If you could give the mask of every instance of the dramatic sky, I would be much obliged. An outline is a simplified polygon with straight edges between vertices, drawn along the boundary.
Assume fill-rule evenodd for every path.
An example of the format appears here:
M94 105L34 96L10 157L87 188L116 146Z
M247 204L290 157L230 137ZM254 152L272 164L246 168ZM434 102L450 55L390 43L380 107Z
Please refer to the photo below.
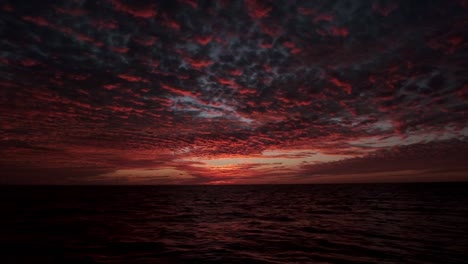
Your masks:
M7 0L0 3L0 183L15 184L214 184L439 181L468 180L468 48L468 0L420 1L372 1L218 0L174 0L168 1L92 0L42 1Z

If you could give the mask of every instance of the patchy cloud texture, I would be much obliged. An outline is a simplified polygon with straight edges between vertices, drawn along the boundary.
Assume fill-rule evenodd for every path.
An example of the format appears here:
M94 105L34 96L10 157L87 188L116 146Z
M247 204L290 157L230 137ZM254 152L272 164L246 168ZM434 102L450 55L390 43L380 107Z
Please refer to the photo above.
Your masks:
M16 0L0 2L0 155L1 183L64 184L185 184L276 183L467 180L468 127L467 108L468 92L467 51L468 1L280 1L204 1L200 0L148 1L107 0L33 1Z

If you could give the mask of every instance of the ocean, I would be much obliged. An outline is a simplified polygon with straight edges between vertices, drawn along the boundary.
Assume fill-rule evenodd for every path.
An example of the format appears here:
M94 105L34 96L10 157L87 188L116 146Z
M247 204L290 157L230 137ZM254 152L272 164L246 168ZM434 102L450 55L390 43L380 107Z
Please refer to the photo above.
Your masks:
M169 186L0 186L0 263L205 263L393 263L468 263L468 183L414 183L408 184L289 185Z

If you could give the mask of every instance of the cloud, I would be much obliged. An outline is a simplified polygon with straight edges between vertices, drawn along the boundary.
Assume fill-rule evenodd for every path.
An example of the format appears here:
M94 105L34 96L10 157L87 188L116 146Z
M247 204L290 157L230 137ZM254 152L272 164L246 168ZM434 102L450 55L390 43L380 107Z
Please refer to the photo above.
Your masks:
M105 168L85 168L79 167L77 168L73 167L51 168L32 168L10 167L5 167L1 166L2 175L0 178L0 184L10 184L43 185L67 185L94 184L93 177L112 171ZM107 184L118 182L111 179Z
M269 4L264 1L252 0L245 0L245 4L247 8L249 16L253 18L254 19L258 19L266 17L271 12L272 8Z
M312 177L315 175L344 175L348 174L353 175L365 173L380 173L404 171L410 170L423 171L465 171L468 167L465 161L464 154L468 149L468 142L456 140L443 141L427 143L420 143L403 146L398 146L391 148L379 150L360 157L353 158L327 163L304 165L302 168L304 175L308 175Z
M140 5L131 3L124 0L109 0L114 8L118 11L123 12L136 17L141 18L147 18L145 19L156 17L157 13L155 5L150 4L146 5Z
M131 181L131 176L122 174L149 169L166 171L169 175L155 175L156 183L262 182L308 181L308 173L335 175L346 172L365 173L382 173L407 170L422 171L459 165L458 157L450 151L464 145L467 135L467 84L465 66L465 12L460 2L434 1L427 5L398 1L376 3L340 1L333 2L261 1L226 1L207 3L189 0L156 2L150 1L105 0L96 2L78 0L64 4L10 2L0 10L2 23L16 29L6 31L0 42L0 78L3 87L0 91L0 145L1 165L26 182L28 173L33 183L38 181L33 171L53 170L53 175L77 170L71 182L78 182L86 171L101 182L111 181L114 174L122 182ZM268 166L238 165L223 170L182 163L193 159L264 158L273 150L283 153L276 156L291 163L274 169ZM409 162L409 148L431 154L421 144L449 153L446 160L420 156ZM43 182L67 182L45 175ZM311 159L325 156L343 160L337 161ZM444 147L438 146L447 140L459 140ZM398 158L394 158L394 150L400 150Z

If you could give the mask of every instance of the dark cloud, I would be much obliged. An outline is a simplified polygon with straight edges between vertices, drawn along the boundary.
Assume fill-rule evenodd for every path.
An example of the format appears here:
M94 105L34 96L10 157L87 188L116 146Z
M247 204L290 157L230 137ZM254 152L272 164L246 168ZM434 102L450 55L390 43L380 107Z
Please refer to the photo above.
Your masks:
M443 141L427 143L421 143L404 146L400 146L376 151L364 156L332 162L317 164L311 164L303 165L302 169L304 173L310 176L332 174L332 175L349 174L389 172L408 170L433 171L437 172L450 171L456 171L463 172L468 170L468 166L465 156L468 150L468 142L456 140Z
M465 1L433 1L426 3L414 1L206 1L199 0L151 1L104 0L100 1L31 1L19 0L0 3L0 128L1 164L21 181L16 181L12 175L5 182L27 182L27 175L31 174L31 182L36 182L34 170L56 175L70 171L74 182L89 175L104 174L123 169L143 169L168 168L190 174L192 183L206 183L221 176L233 182L242 171L266 181L267 176L259 176L262 169L271 173L267 168L245 165L258 163L254 160L222 171L184 162L188 160L243 156L259 158L268 150L305 150L311 154L275 154L287 158L306 159L317 154L342 155L343 163L323 165L330 174L361 166L391 170L388 155L376 162L371 155L399 149L403 145L417 149L424 143L429 146L454 138L448 149L464 146L467 134L467 112L466 19L468 11ZM318 169L314 164L297 170L289 166L291 173ZM54 176L44 176L42 182L63 182ZM403 168L410 167L403 158L392 163ZM417 169L434 166L420 161ZM450 159L444 159L442 168L449 167Z
M93 184L120 184L125 183L118 179L109 179L104 182L95 181L93 178L99 175L112 172L112 170L101 168L70 167L56 168L25 168L16 166L14 167L6 167L0 166L0 170L2 171L2 176L0 176L0 184L14 184L37 185L74 185L78 184L82 185Z

